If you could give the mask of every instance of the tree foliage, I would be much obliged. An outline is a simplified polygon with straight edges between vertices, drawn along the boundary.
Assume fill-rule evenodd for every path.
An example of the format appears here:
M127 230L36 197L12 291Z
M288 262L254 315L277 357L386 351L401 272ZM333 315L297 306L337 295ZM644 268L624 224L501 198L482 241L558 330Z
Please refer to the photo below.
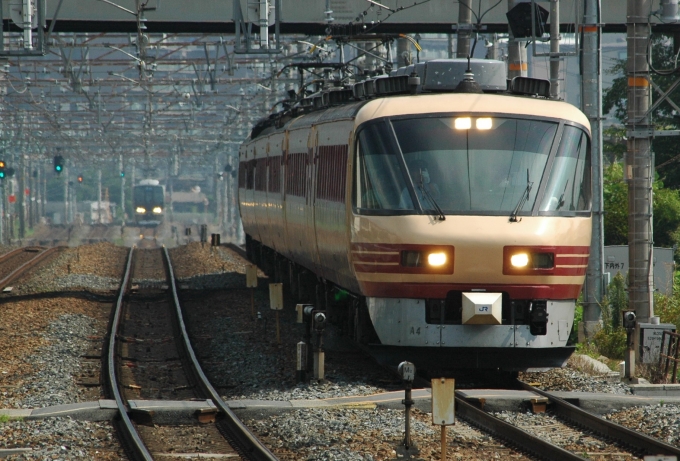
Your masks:
M628 185L623 179L623 165L617 162L607 166L604 171L603 193L605 214L604 219L604 233L605 245L626 245L628 241ZM671 247L680 240L680 190L665 188L663 182L657 177L653 184L653 205L654 215L653 219L654 237L655 246Z
M676 136L664 136L654 138L652 142L652 149L654 153L656 170L667 187L675 189L680 188L680 144ZM673 40L669 37L658 33L651 38L651 63L653 68L659 72L651 72L651 81L663 91L667 90L677 78L677 73L669 72L677 67L676 57L673 51ZM608 72L619 77L614 79L612 86L605 91L603 97L603 112L607 114L613 111L613 115L624 125L627 121L627 95L628 87L625 60L619 60ZM655 130L671 130L678 129L680 121L671 104L665 99L653 113L652 121ZM670 99L677 98L680 93L677 89L669 94ZM661 97L658 91L653 90L652 97L653 101Z

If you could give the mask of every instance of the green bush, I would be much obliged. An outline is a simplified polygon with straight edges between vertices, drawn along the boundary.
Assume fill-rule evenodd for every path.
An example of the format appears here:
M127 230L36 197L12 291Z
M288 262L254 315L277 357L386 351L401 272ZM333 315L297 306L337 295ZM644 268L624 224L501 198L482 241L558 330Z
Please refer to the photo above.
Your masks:
M608 331L603 328L594 335L592 340L595 347L596 347L600 354L612 359L623 359L627 346L627 335L626 330L621 327L611 329Z
M583 312L582 299L580 296L576 303L575 310L574 322L572 328L567 344L569 345L578 344L578 327L579 323L583 320Z
M674 280L673 296L666 296L655 292L654 303L654 309L655 315L660 317L661 323L670 323L679 326L680 324L680 285L676 272L676 276Z

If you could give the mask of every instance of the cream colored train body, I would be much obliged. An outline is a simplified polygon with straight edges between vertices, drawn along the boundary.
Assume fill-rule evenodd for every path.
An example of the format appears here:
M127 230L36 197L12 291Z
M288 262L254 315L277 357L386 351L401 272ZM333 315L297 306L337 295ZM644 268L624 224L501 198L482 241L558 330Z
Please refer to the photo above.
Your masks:
M367 310L377 337L371 341L390 364L409 358L426 367L522 370L561 366L573 349L566 345L573 326L575 301L584 281L591 239L589 121L579 110L563 102L501 94L467 94L446 93L393 96L351 103L309 113L247 140L240 149L239 201L249 254L258 262L265 256L287 263L292 275L305 270L327 285L348 292L356 302L347 304L349 324L358 324L362 307Z

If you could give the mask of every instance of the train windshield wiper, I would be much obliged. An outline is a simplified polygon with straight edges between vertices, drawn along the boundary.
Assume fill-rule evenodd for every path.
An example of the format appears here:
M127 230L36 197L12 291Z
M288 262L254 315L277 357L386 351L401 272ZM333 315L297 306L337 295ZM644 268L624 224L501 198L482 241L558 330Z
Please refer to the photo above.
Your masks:
M511 222L518 222L517 215L524 205L528 199L534 182L530 182L529 169L527 169L527 184L525 189L517 205L511 214L509 220Z
M433 207L436 212L436 218L441 221L445 220L446 218L442 210L431 194L425 187L423 183L422 174L421 175L419 187L423 195L429 200Z
M565 203L564 198L568 184L569 181L567 180L565 184L564 190L562 194L560 196L558 200L558 203L555 211L558 211Z

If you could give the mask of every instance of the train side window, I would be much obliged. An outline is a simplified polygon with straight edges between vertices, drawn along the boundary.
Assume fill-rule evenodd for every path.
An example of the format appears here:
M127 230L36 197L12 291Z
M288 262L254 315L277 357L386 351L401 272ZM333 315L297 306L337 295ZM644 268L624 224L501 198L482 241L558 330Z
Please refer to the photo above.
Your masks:
M564 212L589 211L591 206L591 164L589 143L586 133L573 126L566 125L552 169L541 206L540 211Z
M398 154L389 150L388 146L393 145L393 141L389 139L390 135L383 124L371 124L359 132L358 138L354 177L353 204L355 208L374 210L404 210L399 207L401 192L407 185L401 169Z

